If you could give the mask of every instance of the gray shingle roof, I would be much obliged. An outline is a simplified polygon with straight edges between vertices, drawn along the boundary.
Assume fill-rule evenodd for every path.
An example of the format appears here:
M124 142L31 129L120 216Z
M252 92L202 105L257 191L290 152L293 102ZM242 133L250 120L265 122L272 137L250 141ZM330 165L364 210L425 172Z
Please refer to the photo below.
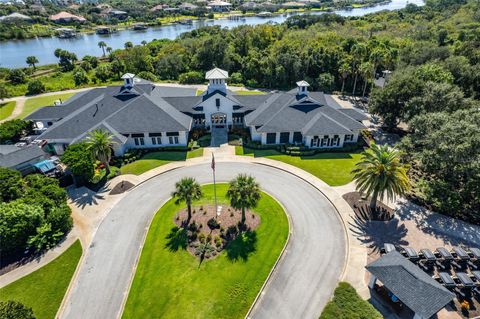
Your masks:
M31 145L23 147L19 147L12 145L0 145L0 166L12 168L18 165L43 156L46 155L42 149L36 145Z
M366 266L366 269L375 276L394 294L407 306L413 311L424 318L430 318L449 303L456 296L442 286L417 266L404 257L396 250L385 255Z
M286 93L279 93L273 94L269 97L254 111L245 117L246 124L250 126L260 126L257 132L270 132L293 131L301 132L305 135L340 134L352 134L354 130L363 129L366 127L347 114L340 111L329 106L322 92L311 92L307 95L297 96L295 91L291 91Z
M123 139L120 134L127 133L149 131L153 132L176 131L182 131L190 129L192 119L173 107L162 98L170 95L187 96L196 92L194 89L189 89L170 87L158 87L147 81L141 80L136 82L134 87L130 89L120 86L114 86L92 90L79 96L74 97L61 106L45 107L30 115L27 119L34 120L62 120L55 123L42 134L40 138L53 140L62 139L76 141L85 137L85 133L101 125L113 133L120 143Z
M339 111L345 114L358 121L368 120L368 116L360 111L352 108L341 108L343 109L339 109Z

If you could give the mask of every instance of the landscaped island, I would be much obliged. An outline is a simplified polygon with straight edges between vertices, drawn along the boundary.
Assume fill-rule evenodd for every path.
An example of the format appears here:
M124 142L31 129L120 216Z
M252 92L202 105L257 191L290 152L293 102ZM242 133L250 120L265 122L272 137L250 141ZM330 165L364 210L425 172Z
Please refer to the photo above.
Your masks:
M202 262L188 251L184 239L172 235L172 231L176 232L180 229L175 223L175 215L187 206L176 204L174 199L167 202L156 214L151 224L124 311L123 318L153 317L158 318L179 318L188 317L192 315L203 318L243 318L254 300L280 253L288 236L288 221L284 211L277 201L262 191L257 207L252 210L261 220L257 228L238 237L217 256ZM214 194L213 185L202 186L203 198L192 203L195 208L214 204ZM217 184L217 193L218 205L226 207L228 203L226 196L228 184ZM203 213L197 208L192 216ZM240 218L240 213L235 210L234 215Z

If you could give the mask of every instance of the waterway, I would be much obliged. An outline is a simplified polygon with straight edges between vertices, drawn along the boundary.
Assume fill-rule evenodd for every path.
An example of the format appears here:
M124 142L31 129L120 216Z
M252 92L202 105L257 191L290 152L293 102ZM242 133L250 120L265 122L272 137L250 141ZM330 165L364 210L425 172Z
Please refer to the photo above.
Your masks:
M194 20L192 25L174 24L148 28L144 31L124 30L108 35L99 35L94 33L84 34L78 34L76 38L64 39L55 37L30 39L24 40L15 40L0 42L0 67L4 67L13 68L26 66L25 60L27 56L33 55L37 57L40 65L56 63L57 59L54 55L55 49L59 48L74 52L79 59L86 55L100 56L103 52L98 46L99 41L107 42L107 46L117 49L124 47L125 42L131 41L134 45L139 44L144 40L148 42L154 39L174 39L181 34L205 26L218 26L230 28L245 24L250 25L255 25L267 23L283 23L289 16L306 13L298 13L292 12L287 15L281 14L268 17L249 16L236 20L231 20L226 18L203 20ZM332 11L344 17L360 16L385 10L395 10L403 8L409 3L420 5L424 4L423 0L392 0L391 2L374 6ZM308 14L325 14L325 12L317 11L312 11Z

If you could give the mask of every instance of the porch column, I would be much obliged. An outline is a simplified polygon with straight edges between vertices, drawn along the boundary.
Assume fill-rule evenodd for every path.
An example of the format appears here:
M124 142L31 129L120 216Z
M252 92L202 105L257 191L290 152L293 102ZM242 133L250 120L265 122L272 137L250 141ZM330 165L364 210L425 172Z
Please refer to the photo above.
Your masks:
M368 285L368 287L371 289L373 289L376 283L377 278L373 275L372 274Z

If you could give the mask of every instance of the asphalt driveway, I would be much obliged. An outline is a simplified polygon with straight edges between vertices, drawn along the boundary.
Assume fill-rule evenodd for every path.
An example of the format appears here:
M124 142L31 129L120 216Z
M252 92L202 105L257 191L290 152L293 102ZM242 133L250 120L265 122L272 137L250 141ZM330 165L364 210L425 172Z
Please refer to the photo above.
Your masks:
M287 172L271 167L258 164L233 162L217 162L217 182L226 182L239 173L245 173L255 176L263 189L280 201L290 215L292 232L286 251L264 292L251 314L251 318L302 319L317 318L331 295L341 275L346 258L346 236L340 219L331 203L313 186L301 179ZM122 304L128 293L129 282L148 226L154 214L169 198L175 182L184 176L194 177L201 183L212 183L212 176L209 163L176 169L154 177L134 189L113 208L99 227L84 259L60 318L72 318L107 319L120 317Z

